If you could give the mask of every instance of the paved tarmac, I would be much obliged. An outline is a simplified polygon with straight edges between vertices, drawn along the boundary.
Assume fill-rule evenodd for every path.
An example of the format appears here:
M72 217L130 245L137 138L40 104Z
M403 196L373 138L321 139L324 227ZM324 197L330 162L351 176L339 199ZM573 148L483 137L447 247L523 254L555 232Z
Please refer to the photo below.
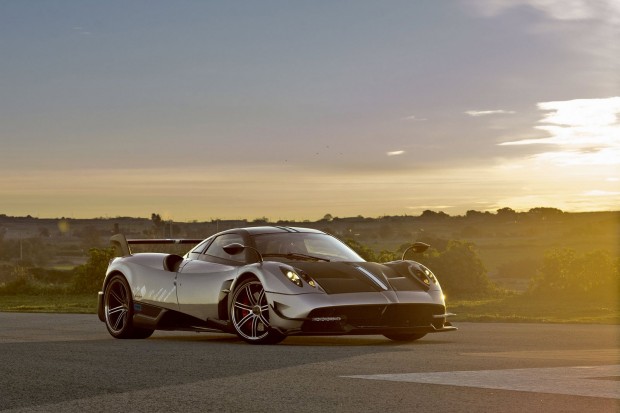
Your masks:
M164 412L409 412L620 412L620 326L594 325L455 323L460 331L431 335L411 344L398 344L379 336L323 337L291 337L276 346L251 346L230 335L201 333L157 332L148 340L115 340L108 335L104 325L93 315L32 314L0 313L0 411L21 412Z

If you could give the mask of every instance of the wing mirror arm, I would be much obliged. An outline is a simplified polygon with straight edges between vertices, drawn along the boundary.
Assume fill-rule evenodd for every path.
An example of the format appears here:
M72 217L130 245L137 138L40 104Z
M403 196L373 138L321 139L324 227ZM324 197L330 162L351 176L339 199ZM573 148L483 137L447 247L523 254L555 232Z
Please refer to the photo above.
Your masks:
M411 250L416 253L421 253L427 250L427 249L431 246L427 244L422 242L415 242L414 244L410 246L403 252L401 260L405 260L405 256L408 251Z
M262 263L263 262L263 258L261 254L256 248L249 246L243 245L239 243L233 243L223 247L223 250L228 254L232 255L236 255L242 252L246 249L248 249L252 250L257 254L258 258L258 262Z

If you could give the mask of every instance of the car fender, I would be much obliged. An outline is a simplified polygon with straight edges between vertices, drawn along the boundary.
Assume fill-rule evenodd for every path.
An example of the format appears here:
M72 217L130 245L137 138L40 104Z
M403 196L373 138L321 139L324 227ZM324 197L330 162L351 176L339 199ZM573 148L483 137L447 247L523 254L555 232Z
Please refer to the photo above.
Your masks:
M130 287L133 301L142 302L154 304L165 308L178 309L176 290L176 273L164 269L164 260L169 254L153 253L143 253L114 259L110 264L107 271L103 291L110 277L116 274L120 274L125 277Z

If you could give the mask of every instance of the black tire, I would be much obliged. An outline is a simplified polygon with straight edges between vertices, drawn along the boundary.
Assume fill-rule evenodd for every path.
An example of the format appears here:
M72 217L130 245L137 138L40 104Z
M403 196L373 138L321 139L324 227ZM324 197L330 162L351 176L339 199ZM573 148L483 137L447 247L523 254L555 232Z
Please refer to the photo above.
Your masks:
M104 293L104 311L106 327L108 331L114 338L123 339L142 339L151 337L153 330L134 327L132 322L133 312L133 302L129 286L125 278L121 275L117 274L110 279L107 284Z
M253 344L277 344L283 340L286 336L271 328L269 321L269 308L264 289L260 281L254 278L249 278L242 281L234 291L231 302L230 317L235 333L242 339L248 343Z
M426 335L426 333L418 333L420 334L412 333L384 333L383 335L387 338L394 341L405 342L410 342L415 341L420 339Z

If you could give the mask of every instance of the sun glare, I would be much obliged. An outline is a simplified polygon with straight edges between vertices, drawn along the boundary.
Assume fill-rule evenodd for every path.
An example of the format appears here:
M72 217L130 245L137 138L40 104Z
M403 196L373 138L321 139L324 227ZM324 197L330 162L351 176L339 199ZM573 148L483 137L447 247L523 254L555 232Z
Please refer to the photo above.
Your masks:
M527 156L504 162L497 170L505 173L509 171L521 171L523 177L532 183L528 186L537 188L536 193L528 192L505 199L506 204L516 207L533 203L550 204L580 210L587 208L600 209L615 209L620 203L620 194L617 190L617 180L608 178L617 176L620 171L620 96L603 99L579 99L567 101L541 102L537 106L543 113L538 125L533 128L544 132L548 136L537 139L525 139L501 143L502 146L540 145L541 151Z
M531 145L554 145L554 150L538 153L532 158L537 158L545 162L551 162L561 165L620 165L620 96L606 99L582 99L560 102L543 102L538 104L538 108L546 112L535 128L544 132L549 136L537 139L526 139L500 143L501 146Z

